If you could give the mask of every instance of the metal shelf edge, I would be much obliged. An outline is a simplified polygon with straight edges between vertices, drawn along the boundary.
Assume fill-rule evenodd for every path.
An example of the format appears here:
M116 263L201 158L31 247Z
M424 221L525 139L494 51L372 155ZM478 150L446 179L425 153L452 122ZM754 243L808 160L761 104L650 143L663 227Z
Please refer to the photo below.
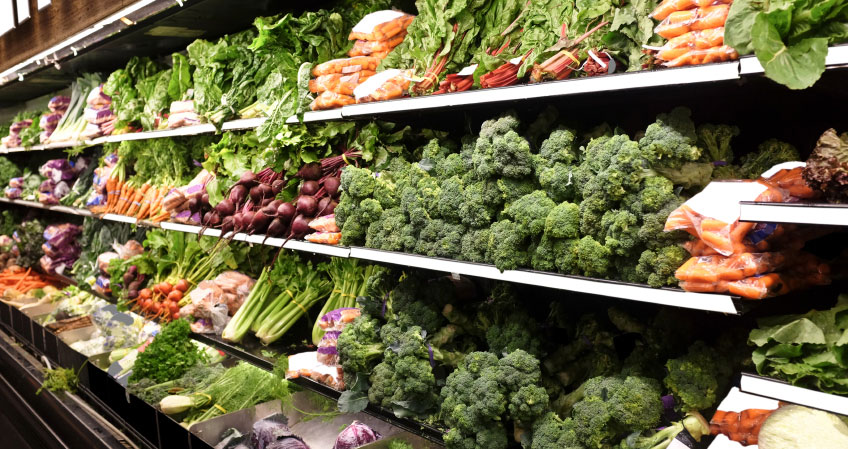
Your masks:
M508 270L501 272L494 266L407 254L390 252L357 247L351 247L349 256L354 258L408 266L419 268L498 280L590 294L650 303L708 311L732 314L740 313L731 296L688 292L680 290L660 289L630 284L547 273L521 270Z
M744 202L740 204L740 221L753 222L767 222L841 226L848 226L848 209L845 205L790 203L765 203Z
M743 373L740 383L740 389L744 392L810 407L848 416L848 397L843 397L822 392L794 386L784 382L750 374Z

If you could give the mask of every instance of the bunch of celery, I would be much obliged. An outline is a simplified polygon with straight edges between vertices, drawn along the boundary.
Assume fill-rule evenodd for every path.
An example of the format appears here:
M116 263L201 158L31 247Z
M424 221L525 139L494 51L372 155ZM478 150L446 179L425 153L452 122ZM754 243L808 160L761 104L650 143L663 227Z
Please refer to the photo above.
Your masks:
M239 342L251 330L265 344L270 344L281 337L315 304L329 295L333 285L325 275L326 268L323 264L316 267L309 262L304 262L294 255L288 256L280 255L271 270L265 268L245 301L224 329L222 337L228 341Z
M319 324L319 319L330 311L342 308L349 308L356 307L356 298L365 295L366 283L371 275L384 268L374 265L366 265L355 259L349 259L333 258L328 266L327 271L334 285L331 294L318 315L313 327L312 336L313 343L317 345L324 335L324 331Z

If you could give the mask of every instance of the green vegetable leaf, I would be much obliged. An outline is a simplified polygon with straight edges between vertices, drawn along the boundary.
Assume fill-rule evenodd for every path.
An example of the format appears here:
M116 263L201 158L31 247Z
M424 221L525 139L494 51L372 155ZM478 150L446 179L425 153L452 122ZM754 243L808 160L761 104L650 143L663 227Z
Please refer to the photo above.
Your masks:
M825 62L828 42L827 38L810 38L802 40L796 44L787 46L781 37L778 26L770 21L770 17L783 17L779 15L758 14L756 18L751 32L753 47L756 51L757 57L764 68L766 76L773 80L785 85L791 89L803 89L811 86L818 80L825 69Z
M735 0L731 5L725 25L725 34L724 36L726 44L734 48L741 55L748 54L753 52L752 39L751 32L755 19L761 10L757 1L753 0Z

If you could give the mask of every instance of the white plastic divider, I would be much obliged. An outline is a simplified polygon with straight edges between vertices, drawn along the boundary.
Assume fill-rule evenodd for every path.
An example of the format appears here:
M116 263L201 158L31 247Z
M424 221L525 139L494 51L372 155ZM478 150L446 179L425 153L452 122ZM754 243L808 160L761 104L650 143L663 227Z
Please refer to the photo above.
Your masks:
M251 129L256 128L262 125L267 119L266 117L256 117L258 118L243 119L239 119L231 121L225 122L222 125L222 131L240 130Z
M844 397L794 386L778 380L766 378L743 372L740 383L740 389L744 392L819 409L843 415L848 415L848 397Z
M66 142L59 142L35 145L31 147L0 148L0 154L4 154L20 152L47 150L54 149L69 148L88 145L88 142L74 141L70 141Z
M688 292L674 289L657 289L645 286L547 273L519 270L508 270L501 272L492 265L479 264L357 247L351 247L349 257L360 259L478 277L596 295L671 306L732 314L739 314L731 296Z
M341 120L344 115L343 111L344 107L335 109L319 111L308 111L304 113L302 121L297 116L293 116L286 120L286 124L291 124L315 122Z
M0 202L4 203L21 205L26 207L43 209L53 211L69 214L90 217L94 215L86 209L78 209L60 205L52 206L45 205L38 202L22 200L17 200L0 197Z
M848 205L824 204L780 203L765 203L744 202L740 204L740 220L750 222L767 222L843 226L848 226Z
M505 87L408 98L379 102L357 104L345 106L341 109L343 118L359 118L381 114L463 106L534 99L597 92L607 92L640 88L733 80L739 78L739 63L734 61L725 63L638 72L632 72L600 76Z
M833 67L845 65L848 65L848 45L841 45L829 47L825 62L826 67ZM764 73L764 69L756 56L752 55L740 58L740 74L745 75Z
M126 141L152 139L159 138L196 135L216 132L215 126L211 124L202 124L198 125L188 126L178 128L144 132L120 134L100 137L89 142L92 144L97 144Z

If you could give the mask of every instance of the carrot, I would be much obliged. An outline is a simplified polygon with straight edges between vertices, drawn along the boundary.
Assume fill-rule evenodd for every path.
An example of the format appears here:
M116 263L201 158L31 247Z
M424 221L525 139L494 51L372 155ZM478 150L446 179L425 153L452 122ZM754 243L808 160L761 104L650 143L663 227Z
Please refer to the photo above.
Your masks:
M137 213L141 206L141 202L142 202L147 192L149 191L150 187L150 183L144 183L136 192L135 196L132 198L130 206L126 212L126 215L133 216Z
M732 244L729 238L725 233L709 231L701 231L701 237L707 244L718 252L724 254L731 254L733 249Z
M150 187L144 195L139 207L135 214L131 215L139 219L145 216L150 207L153 196L158 193L158 188Z
M755 224L756 223L750 222L739 222L730 230L730 239L734 242L742 242L747 234L751 231Z
M20 286L21 284L31 272L31 268L28 268L25 274L18 282L15 286L14 289L17 290Z
M136 197L139 195L140 188L130 187L129 191L127 192L126 199L122 208L119 213L123 215L129 215L128 212L132 207Z

